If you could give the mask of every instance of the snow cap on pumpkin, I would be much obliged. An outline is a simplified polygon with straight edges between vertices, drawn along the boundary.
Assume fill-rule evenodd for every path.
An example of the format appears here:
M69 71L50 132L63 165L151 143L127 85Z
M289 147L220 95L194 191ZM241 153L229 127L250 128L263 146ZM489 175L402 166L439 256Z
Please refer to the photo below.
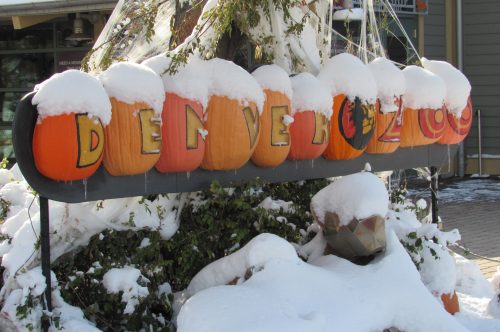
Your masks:
M373 105L376 101L377 95L377 86L376 82L367 66L358 58L348 53L342 53L329 59L319 74L317 78L326 85L332 95L345 94L350 100L354 100L356 96L363 102L367 102Z
M122 102L133 104L137 102L143 102L152 107L156 114L161 114L165 96L161 79L154 71L145 65L129 62L119 62L112 65L105 71L98 76L107 92L109 97L113 97Z
M327 88L314 76L307 72L303 72L290 78L293 90L292 109L292 115L299 112L310 111L320 112L329 118L332 114L332 102L333 104L332 96Z
M380 57L375 59L367 65L373 76L377 84L378 98L381 104L380 110L384 113L395 112L398 110L398 106L394 102L394 98L398 98L404 94L406 90L406 85L405 78L401 70L389 60L385 58Z
M208 74L210 81L209 91L211 96L224 96L230 99L239 100L243 102L254 102L257 106L259 113L262 113L265 96L260 86L254 77L241 67L229 61L217 58L206 61L207 66L206 73L200 73L204 75Z
M347 225L355 218L359 220L377 215L385 218L388 210L389 199L388 194L383 181L375 175L369 172L362 172L349 175L336 180L332 183L318 192L311 200L311 209L319 222L324 223L326 212L336 213L339 218L341 225Z
M179 67L176 73L172 75L165 71L169 68L171 61L171 57L167 57L165 53L145 60L142 64L143 64L149 67L159 75L161 76L165 92L173 93L181 97L199 102L202 104L203 108L206 108L208 103L209 97L210 79L206 74L207 62L194 55L189 58L187 63Z
M290 79L286 71L277 65L273 64L269 65L265 65L261 66L252 72L252 75L257 81L263 90L267 89L273 91L279 92L285 94L291 101L293 93Z
M406 91L403 97L403 104L405 108L418 109L428 108L433 109L438 109L442 107L446 94L446 86L444 80L428 70L417 66L412 65L406 67L402 72L405 78L406 84Z
M89 116L94 116L98 117L103 125L109 124L111 117L111 104L105 90L98 79L84 72L77 70L68 70L64 72L55 74L51 77L35 87L36 93L32 100L32 104L37 106L39 116L42 121L44 117L51 116L74 113L88 113Z
M470 83L464 74L449 63L444 61L429 60L423 57L421 60L423 67L442 78L446 85L446 91L445 104L448 110L459 118L463 110L467 105L468 98L470 94L471 88Z

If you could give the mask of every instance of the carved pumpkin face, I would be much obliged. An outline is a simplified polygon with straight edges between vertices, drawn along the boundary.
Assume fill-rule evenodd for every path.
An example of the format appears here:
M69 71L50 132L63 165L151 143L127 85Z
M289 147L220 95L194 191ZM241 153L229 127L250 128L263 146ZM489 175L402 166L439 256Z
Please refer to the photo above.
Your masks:
M446 111L446 125L445 132L442 137L438 142L441 144L455 144L459 143L464 140L467 135L471 129L473 116L471 98L469 97L467 105L462 112L461 116L462 117L458 118L450 112Z

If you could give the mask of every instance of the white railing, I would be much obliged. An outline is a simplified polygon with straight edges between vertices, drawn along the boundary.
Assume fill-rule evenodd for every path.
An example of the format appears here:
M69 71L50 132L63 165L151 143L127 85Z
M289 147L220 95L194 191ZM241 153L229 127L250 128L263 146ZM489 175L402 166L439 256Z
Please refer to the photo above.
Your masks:
M389 0L396 13L401 14L428 14L428 0ZM375 1L375 11L383 11L384 7L381 1ZM362 0L351 0L355 8L356 7L362 7Z

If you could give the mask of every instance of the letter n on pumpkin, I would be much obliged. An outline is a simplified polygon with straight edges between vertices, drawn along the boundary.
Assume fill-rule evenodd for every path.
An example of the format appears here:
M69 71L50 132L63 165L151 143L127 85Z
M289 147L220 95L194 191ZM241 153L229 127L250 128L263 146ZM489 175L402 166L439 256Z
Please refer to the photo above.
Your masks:
M87 114L76 114L75 118L77 130L78 148L77 168L84 168L93 165L98 162L103 152L104 144L104 132L103 127L100 121L96 119L90 119Z
M315 130L312 144L322 144L326 143L329 139L329 128L330 124L328 119L325 115L321 114L323 113L315 112Z
M274 106L271 108L272 118L271 141L272 146L288 146L290 143L290 136L287 127L283 122L284 116L288 114L288 106Z
M249 107L244 107L243 111L247 126L250 138L250 149L252 149L256 143L259 133L260 126L259 115L257 110L253 110Z
M198 115L195 111L191 106L186 104L185 106L186 118L186 147L188 150L197 149L199 145L198 142L198 137L200 134L200 129L204 128L203 124Z
M161 121L159 117L156 117L154 111L151 109L141 109L139 112L139 116L140 120L142 136L142 154L159 154L161 147L161 126L160 128Z

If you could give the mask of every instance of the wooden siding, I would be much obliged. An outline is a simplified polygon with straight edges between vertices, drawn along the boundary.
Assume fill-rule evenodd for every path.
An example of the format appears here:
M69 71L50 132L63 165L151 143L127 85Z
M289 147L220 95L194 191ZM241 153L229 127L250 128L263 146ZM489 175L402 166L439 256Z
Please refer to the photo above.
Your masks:
M429 10L428 15L425 16L424 21L424 56L430 59L445 60L446 58L446 33L445 29L446 25L445 14L445 0L428 0Z
M481 108L482 122L482 143L483 153L500 155L500 19L500 5L498 0L463 0L463 31L464 53L464 72L470 80L472 87L472 99L475 111ZM466 154L472 154L477 153L478 147L477 120L475 116L472 130L465 144Z

